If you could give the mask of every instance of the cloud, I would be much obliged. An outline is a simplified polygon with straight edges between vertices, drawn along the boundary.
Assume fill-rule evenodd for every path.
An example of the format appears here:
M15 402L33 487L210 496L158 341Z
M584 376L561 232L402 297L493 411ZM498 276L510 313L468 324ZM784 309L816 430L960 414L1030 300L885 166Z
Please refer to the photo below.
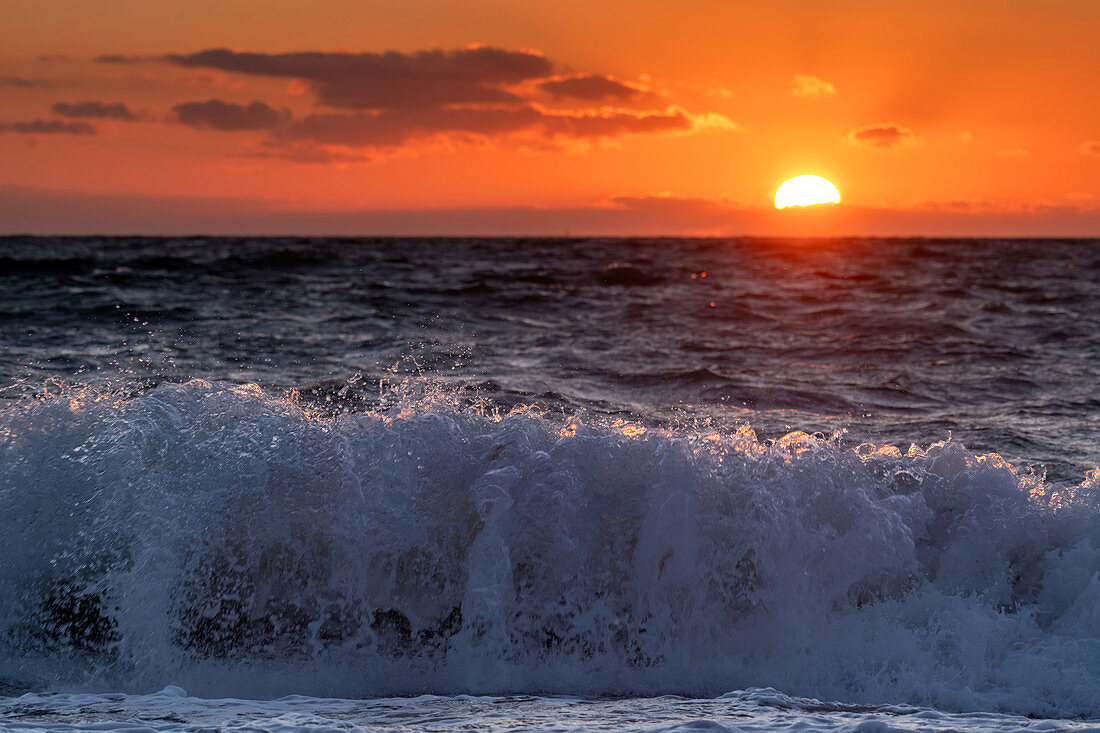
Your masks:
M541 82L538 87L558 99L571 99L599 103L624 102L643 99L656 99L657 95L645 89L619 81L610 76L594 74L578 74L569 76L558 77Z
M208 68L244 74L301 79L310 82L321 103L334 108L351 109L410 109L451 105L496 104L518 101L518 97L502 87L551 75L551 63L543 55L529 51L512 51L490 47L475 47L450 51L428 50L409 53L390 51L383 53L346 53L302 52L275 54L237 52L225 49L212 49L185 55L167 55L165 60L178 66Z
M648 215L657 215L671 219L696 222L708 229L729 219L730 215L738 212L737 207L732 207L728 201L696 197L675 196L670 194L639 196L617 196L610 200L613 207Z
M21 78L21 77L0 76L0 88L5 87L10 87L26 89L46 89L51 88L51 84L41 80Z
M902 126L892 123L868 125L849 132L849 139L853 144L879 148L889 149L913 143L914 137L912 131Z
M94 60L96 63L109 64L115 64L122 65L140 63L148 60L146 57L128 56L112 54L96 56Z
M276 109L260 101L254 101L246 106L214 99L203 102L191 102L175 106L172 111L177 121L188 126L225 131L242 131L272 129L289 119L289 111Z
M326 159L319 148L392 148L442 137L455 141L500 141L558 149L564 140L592 141L628 135L685 132L707 128L735 129L734 123L719 114L692 114L681 108L655 103L663 98L639 84L628 83L607 75L582 73L554 75L554 64L539 52L479 46L452 50L371 53L327 52L256 53L217 49L160 57L166 63L212 73L288 79L288 94L314 94L315 109L297 118L260 100L244 105L214 99L177 105L173 110L175 121L194 127L226 131L269 130L268 151L251 156L313 162ZM130 63L131 57L100 57L104 63ZM540 103L548 93L556 101L551 109ZM335 150L333 160L350 151Z
M23 134L61 134L84 135L94 135L97 131L92 125L82 122L68 122L60 120L48 120L37 119L30 121L22 121L11 123L0 123L0 132L8 131Z
M694 121L682 110L671 108L663 112L634 113L622 111L605 114L598 113L566 114L557 113L546 115L545 122L546 130L549 134L581 139L611 137L630 134L654 133L691 130L694 126Z
M114 103L106 103L99 101L89 101L74 104L59 102L52 106L51 111L63 117L76 118L90 118L111 119L127 121L135 121L140 118L124 104L120 102Z
M606 113L547 111L533 105L502 107L450 108L435 110L398 110L375 113L343 114L318 114L292 121L276 130L276 138L294 141L309 141L321 144L360 147L379 147L396 146L441 134L487 138L515 134L531 134L548 138L595 139L637 134L692 130L696 123L686 112L674 108L664 111L639 113L620 111Z
M584 236L607 235L910 236L1093 236L1100 226L1100 208L1082 206L960 209L952 205L899 209L855 207L808 207L803 211L749 208L715 200L664 195L623 196L613 200L569 207L432 208L403 210L309 210L289 201L261 201L223 197L197 198L76 193L0 185L0 233L99 234L350 235L503 235Z
M1100 156L1100 141L1087 141L1081 145L1081 151L1088 155Z
M502 108L451 108L439 110L406 110L352 114L315 114L291 122L276 132L276 137L285 140L310 141L326 145L337 145L359 147L375 147L398 146L412 140L444 133L455 133L482 136L506 134L531 127L539 121L541 112L530 106Z
M792 90L793 96L801 98L822 98L835 96L836 92L835 86L831 83L815 76L801 75L794 76L794 86Z
M307 145L308 146L273 147L269 149L254 151L229 153L227 157L242 159L265 160L275 160L304 165L332 165L343 166L368 162L369 158L365 155L338 151Z

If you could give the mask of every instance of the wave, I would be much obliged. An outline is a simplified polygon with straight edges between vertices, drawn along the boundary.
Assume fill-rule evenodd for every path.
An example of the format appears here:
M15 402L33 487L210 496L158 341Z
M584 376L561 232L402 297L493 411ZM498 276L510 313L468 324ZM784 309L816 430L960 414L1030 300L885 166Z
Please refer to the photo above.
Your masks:
M1062 716L1100 715L1100 470L1073 487L1019 472L995 454L978 455L951 441L906 450L794 433L774 441L759 441L749 426L733 432L657 429L627 422L597 424L520 409L499 416L427 391L376 413L318 415L293 395L198 380L126 394L71 388L48 397L7 399L0 407L0 520L6 553L0 568L0 685L12 689L116 689L146 693L176 683L199 695L270 697L291 693L347 697L427 693L712 694L763 685L818 699L917 704Z

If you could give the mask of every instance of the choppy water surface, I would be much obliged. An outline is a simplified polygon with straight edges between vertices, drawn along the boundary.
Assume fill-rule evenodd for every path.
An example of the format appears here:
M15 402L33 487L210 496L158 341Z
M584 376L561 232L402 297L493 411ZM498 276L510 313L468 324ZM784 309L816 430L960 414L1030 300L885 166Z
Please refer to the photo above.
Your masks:
M47 377L84 380L120 374L148 380L222 379L305 391L337 391L358 372L372 385L395 365L469 388L505 404L525 402L644 418L692 420L702 415L750 422L760 431L840 429L905 446L955 436L969 446L1041 463L1057 478L1077 478L1100 461L1100 402L1095 389L1100 369L1100 247L1097 241L667 240L456 240L10 239L0 241L0 380L24 376L36 387Z
M171 729L226 725L267 727L662 729L693 727L893 730L1081 729L1100 716L1100 480L1100 243L1094 241L78 239L0 239L0 534L0 694L0 725L23 728L119 724Z

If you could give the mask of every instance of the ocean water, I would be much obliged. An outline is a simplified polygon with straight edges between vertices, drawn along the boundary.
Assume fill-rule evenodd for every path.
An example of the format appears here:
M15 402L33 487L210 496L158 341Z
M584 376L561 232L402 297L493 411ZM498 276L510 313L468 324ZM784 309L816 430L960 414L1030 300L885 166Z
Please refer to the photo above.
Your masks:
M0 238L0 728L25 730L131 729L854 730L1100 730L1100 240L397 239L57 238Z

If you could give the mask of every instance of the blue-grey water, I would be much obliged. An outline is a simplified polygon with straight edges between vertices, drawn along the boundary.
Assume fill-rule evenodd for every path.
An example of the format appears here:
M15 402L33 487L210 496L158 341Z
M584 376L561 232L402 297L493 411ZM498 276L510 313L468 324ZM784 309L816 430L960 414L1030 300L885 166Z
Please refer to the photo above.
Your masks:
M12 728L397 728L722 729L1086 729L1100 713L1100 240L44 238L0 237L0 534L0 725Z

